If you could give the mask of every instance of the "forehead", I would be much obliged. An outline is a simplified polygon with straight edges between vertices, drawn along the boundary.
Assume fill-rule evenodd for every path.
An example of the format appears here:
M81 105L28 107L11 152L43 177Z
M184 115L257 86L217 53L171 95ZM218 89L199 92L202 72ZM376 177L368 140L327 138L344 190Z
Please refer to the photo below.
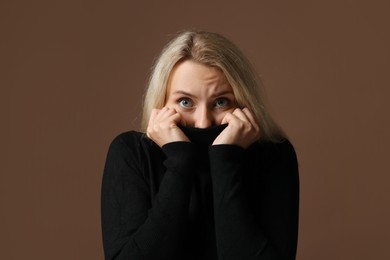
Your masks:
M168 81L167 90L167 94L170 95L176 91L205 92L212 93L216 91L232 91L231 87L222 71L218 68L209 66L190 60L186 60L175 65L169 77Z

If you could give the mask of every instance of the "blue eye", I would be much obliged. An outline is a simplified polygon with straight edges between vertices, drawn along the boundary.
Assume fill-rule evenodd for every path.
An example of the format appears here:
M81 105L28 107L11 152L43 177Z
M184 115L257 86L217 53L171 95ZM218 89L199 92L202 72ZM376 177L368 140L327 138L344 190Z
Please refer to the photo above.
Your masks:
M183 98L178 101L179 105L185 108L188 108L193 106L192 102L191 100L186 98Z
M229 100L225 98L220 98L216 100L215 103L215 107L220 108L226 107L229 103Z

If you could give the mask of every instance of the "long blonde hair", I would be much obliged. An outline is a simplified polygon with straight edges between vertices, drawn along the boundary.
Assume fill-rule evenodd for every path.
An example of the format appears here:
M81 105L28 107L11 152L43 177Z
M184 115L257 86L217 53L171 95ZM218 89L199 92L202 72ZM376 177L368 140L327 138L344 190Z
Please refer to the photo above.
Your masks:
M168 79L173 68L178 62L186 60L191 60L205 65L219 68L222 71L233 90L238 105L242 108L246 107L254 113L261 130L261 135L260 140L267 141L278 141L286 137L278 125L271 118L267 111L262 98L261 89L262 85L250 63L238 48L230 41L224 37L215 33L200 31L185 31L180 33L167 44L154 64L145 95L144 100L141 127L142 132L146 130L151 112L152 108L161 108L165 105Z

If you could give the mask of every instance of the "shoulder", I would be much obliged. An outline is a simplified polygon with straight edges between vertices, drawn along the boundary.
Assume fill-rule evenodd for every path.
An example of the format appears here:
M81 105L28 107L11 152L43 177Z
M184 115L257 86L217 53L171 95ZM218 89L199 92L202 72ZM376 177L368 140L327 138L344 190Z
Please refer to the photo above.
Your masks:
M247 151L257 157L261 157L263 162L267 162L270 164L277 164L283 162L288 162L293 164L297 164L297 156L293 144L287 139L282 139L281 141L275 142L266 141L262 142L258 142L252 145Z
M272 142L273 152L280 155L291 156L296 157L296 155L294 147L292 143L287 139L283 139L279 142Z
M155 145L152 140L147 137L145 133L134 131L128 131L120 134L116 136L113 140L110 145L109 150L117 150L126 151L124 150L131 151L136 151L140 149L144 149L148 147L152 147L155 146Z
M126 131L128 132L124 132L116 136L113 140L110 145L110 147L121 147L125 146L130 147L135 145L139 145L142 139L147 138L144 133L139 132L135 131Z
M267 153L276 155L279 154L288 154L295 155L295 150L292 144L289 140L284 138L279 141L275 142L267 141L260 141L253 144L249 149L250 150L259 152L260 151Z
M104 168L102 184L102 192L108 197L112 192L115 197L120 198L125 190L128 185L139 185L147 187L148 182L145 171L145 155L147 151L145 151L145 144L152 142L142 133L134 131L129 131L120 134L113 138L108 150Z
M109 146L107 157L107 162L111 162L115 164L127 165L128 166L135 165L139 164L140 159L145 152L148 148L153 146L153 142L143 133L135 131L128 131L120 134L115 137Z

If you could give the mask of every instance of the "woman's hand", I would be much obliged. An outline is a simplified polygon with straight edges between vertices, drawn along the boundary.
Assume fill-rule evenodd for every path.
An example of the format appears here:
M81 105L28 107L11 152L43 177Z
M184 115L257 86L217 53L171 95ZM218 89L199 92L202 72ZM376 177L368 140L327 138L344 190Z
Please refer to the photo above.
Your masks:
M260 138L260 128L257 123L253 115L247 108L241 109L237 108L232 113L228 112L224 117L221 124L227 123L228 125L214 141L212 145L223 144L232 144L237 145L245 149Z
M176 125L182 121L181 115L174 110L176 109L165 107L161 109L154 109L152 110L147 129L147 136L151 139L161 147L166 144L171 142L180 141L190 141L187 137L181 130L181 129Z

